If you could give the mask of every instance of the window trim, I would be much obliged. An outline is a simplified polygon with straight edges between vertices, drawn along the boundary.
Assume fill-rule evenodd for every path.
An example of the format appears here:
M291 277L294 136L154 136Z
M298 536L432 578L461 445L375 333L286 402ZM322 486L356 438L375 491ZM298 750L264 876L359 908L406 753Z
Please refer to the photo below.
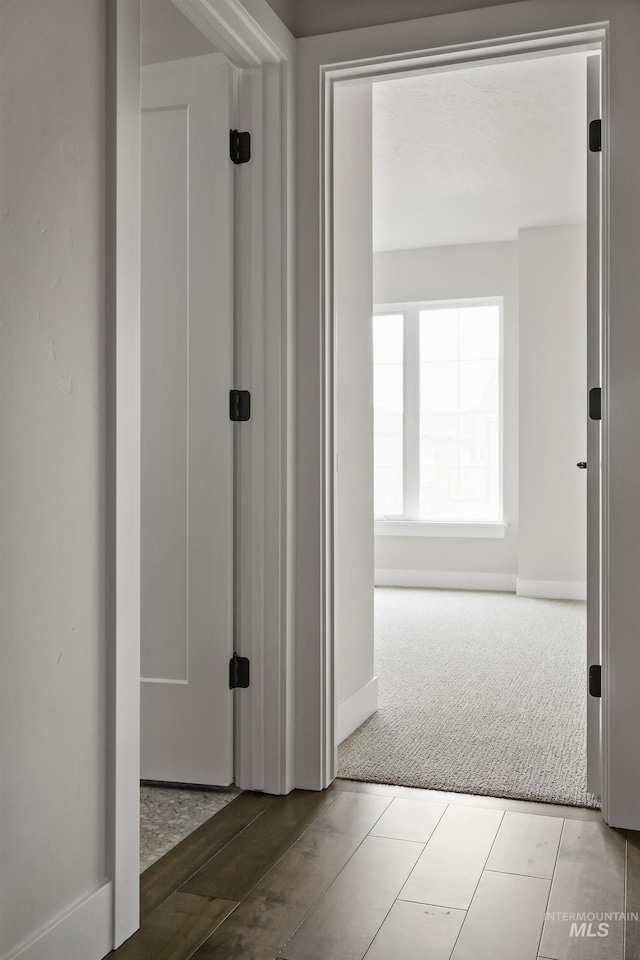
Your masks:
M508 524L503 521L488 522L480 521L454 521L442 522L425 520L419 521L390 518L388 519L374 519L374 532L376 536L412 536L442 538L472 538L503 539L507 536Z
M402 315L403 319L403 515L374 518L375 535L454 537L476 537L499 538L506 536L507 526L504 515L504 295L487 297L378 303L374 305L373 316ZM499 313L499 485L499 519L490 521L438 521L419 518L419 482L420 365L409 361L419 354L419 315L421 311L431 309L454 309L476 306L497 306Z

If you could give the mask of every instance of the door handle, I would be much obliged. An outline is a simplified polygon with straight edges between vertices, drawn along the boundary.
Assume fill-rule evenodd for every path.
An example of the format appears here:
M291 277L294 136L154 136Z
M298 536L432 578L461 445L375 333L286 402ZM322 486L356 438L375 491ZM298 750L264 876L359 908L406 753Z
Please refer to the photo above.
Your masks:
M579 461L576 465L579 469L583 470L587 468L587 462L583 461Z

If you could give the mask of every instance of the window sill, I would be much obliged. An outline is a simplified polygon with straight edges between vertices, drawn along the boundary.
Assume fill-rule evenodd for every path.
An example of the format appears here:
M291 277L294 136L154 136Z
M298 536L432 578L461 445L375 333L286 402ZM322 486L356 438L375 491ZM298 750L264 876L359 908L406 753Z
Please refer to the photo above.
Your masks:
M502 539L506 537L507 527L506 522L440 522L397 520L375 520L374 525L374 532L376 536L402 536L448 538L473 538Z

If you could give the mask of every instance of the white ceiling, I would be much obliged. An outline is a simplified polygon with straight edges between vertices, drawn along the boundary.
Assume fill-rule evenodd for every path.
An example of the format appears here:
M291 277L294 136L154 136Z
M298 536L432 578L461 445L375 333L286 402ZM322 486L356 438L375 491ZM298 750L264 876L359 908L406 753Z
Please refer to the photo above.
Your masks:
M387 250L516 239L518 228L584 222L586 218L586 54L575 54L494 65L374 83L373 89L373 142L374 250Z

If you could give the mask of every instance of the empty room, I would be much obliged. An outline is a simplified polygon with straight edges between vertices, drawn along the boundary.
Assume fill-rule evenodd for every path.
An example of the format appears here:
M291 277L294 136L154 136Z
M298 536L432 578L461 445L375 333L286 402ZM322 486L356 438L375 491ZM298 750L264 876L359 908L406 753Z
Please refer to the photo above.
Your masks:
M596 807L600 799L587 789L587 326L587 75L597 57L577 53L385 80L340 91L335 112L336 244L340 244L341 216L353 223L355 202L338 191L371 190L372 268L361 275L370 285L372 323L347 310L349 287L359 274L336 267L336 671L340 775L354 779ZM353 692L354 685L370 667L375 654L374 677ZM592 363L600 366L598 329L591 344ZM357 156L346 146L354 128L360 135ZM588 477L596 484L600 468L597 455ZM592 540L597 538L598 515L592 514Z

